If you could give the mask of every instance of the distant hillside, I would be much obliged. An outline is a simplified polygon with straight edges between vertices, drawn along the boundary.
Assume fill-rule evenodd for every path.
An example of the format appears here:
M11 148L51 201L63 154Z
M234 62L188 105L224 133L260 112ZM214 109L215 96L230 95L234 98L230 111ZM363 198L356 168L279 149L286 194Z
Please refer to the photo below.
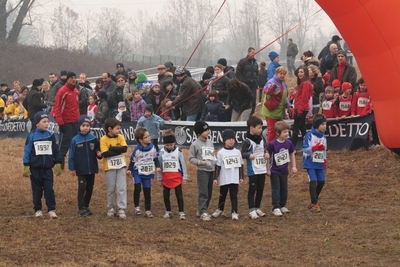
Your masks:
M77 75L81 72L85 72L89 77L94 76L99 76L104 72L109 72L113 74L116 72L116 62L108 59L93 55L59 49L43 48L0 42L0 83L6 82L11 87L13 81L18 80L24 85L31 84L35 78L45 78L47 81L49 73L53 72L58 73L62 70L73 70ZM125 68L132 67L135 69L142 69L155 66L151 66L136 62L124 62Z

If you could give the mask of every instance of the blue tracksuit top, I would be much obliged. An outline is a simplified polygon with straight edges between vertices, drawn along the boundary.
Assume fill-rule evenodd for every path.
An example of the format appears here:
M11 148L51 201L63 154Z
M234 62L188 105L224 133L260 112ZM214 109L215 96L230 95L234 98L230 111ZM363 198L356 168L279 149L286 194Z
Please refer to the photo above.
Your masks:
M86 175L98 173L98 166L97 155L96 155L100 148L98 139L90 132L84 136L82 133L79 133L72 138L68 159L68 167L71 171L75 170L77 176L82 175Z
M320 162L313 162L313 159L312 154L313 156L312 146L316 144L317 143L321 143L325 146L325 150L323 152L323 158L326 159L326 154L327 142L325 134L322 132L318 132L312 127L310 132L307 133L304 138L303 147L303 169L324 169L324 164Z

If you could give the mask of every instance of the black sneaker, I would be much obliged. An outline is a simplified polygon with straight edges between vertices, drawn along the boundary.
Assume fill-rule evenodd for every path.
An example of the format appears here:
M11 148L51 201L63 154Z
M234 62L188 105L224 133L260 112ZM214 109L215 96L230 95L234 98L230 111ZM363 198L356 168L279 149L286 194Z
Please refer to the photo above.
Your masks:
M80 210L78 212L78 216L81 217L86 217L87 213L85 209Z
M85 211L86 211L86 215L88 215L89 216L94 214L92 212L88 207L84 207Z

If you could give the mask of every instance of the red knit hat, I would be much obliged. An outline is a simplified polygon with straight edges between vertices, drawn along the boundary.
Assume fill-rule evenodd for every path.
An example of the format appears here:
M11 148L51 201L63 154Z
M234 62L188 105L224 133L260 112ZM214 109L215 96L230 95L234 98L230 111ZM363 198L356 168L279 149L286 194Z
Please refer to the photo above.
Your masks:
M351 83L345 82L342 84L342 91L344 92L349 89L352 89L352 87Z
M339 80L337 79L336 79L332 81L332 87L335 87L333 88L337 87L341 87L341 84Z

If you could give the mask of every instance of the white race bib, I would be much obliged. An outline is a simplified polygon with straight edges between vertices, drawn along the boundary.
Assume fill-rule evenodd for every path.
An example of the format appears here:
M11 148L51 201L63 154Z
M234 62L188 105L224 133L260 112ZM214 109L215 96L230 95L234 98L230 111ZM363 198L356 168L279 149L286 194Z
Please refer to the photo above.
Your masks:
M351 102L340 102L339 105L340 110L342 111L346 111L350 110L351 106Z
M266 167L266 159L265 161L264 155L258 155L260 156L256 156L254 160L252 160L252 164L254 168L259 169L265 169Z
M322 109L325 110L331 110L332 104L333 104L332 101L324 101L322 104Z
M137 165L139 175L150 175L154 173L155 171L155 166L153 161L148 161L150 162L143 162Z
M324 161L324 151L314 151L312 154L312 161L318 163L323 163Z
M163 159L163 172L178 172L178 168L179 164L178 160L174 159Z
M360 107L366 107L369 101L369 98L365 98L359 97L361 98L358 98L357 102L357 106Z
M227 169L238 167L241 167L240 160L240 158L238 156L234 155L235 156L230 156L226 157L223 159L224 167Z
M286 148L285 150L278 152L280 153L275 153L274 156L276 166L281 166L289 162L290 162L289 153L289 152Z
M202 159L205 160L210 160L214 161L216 160L214 152L214 148L212 147L202 147Z
M125 159L123 155L117 155L119 156L115 156L107 158L108 168L109 169L121 169L121 168L126 166L125 161Z
M50 141L35 141L34 144L35 151L36 155L52 155L52 142Z

